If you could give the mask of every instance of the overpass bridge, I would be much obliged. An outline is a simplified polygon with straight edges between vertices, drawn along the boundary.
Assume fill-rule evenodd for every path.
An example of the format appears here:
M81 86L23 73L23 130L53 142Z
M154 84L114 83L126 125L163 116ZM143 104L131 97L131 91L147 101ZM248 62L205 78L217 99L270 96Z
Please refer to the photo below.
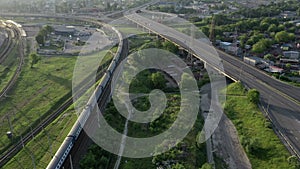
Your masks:
M255 88L259 90L261 94L261 108L265 111L266 115L273 123L275 131L286 145L289 150L299 158L300 158L300 103L300 88L292 86L274 79L263 72L221 51L212 50L212 48L204 48L209 46L209 44L192 39L191 37L174 29L134 13L125 16L125 17L135 23L164 38L173 42L179 46L189 50L196 57L205 62L208 66L212 67L232 79L242 81L248 88ZM79 19L75 16L52 16L36 14L19 14L15 15L7 14L2 16L14 16L39 17L65 19ZM100 23L93 18L87 18L83 17L78 20L87 21L92 21L98 23ZM192 41L193 44L192 48L186 43ZM218 55L221 57L216 57Z
M280 137L290 152L294 154L300 159L300 88L282 82L264 73L264 72L253 67L236 58L218 50L213 50L209 48L207 43L192 39L191 37L172 28L142 16L137 13L132 13L125 16L128 20L134 23L188 50L196 57L215 69L222 73L226 76L237 81L240 80L246 87L257 89L261 95L261 107L264 111L265 115L270 119L274 127L275 131ZM186 43L190 41L191 47Z

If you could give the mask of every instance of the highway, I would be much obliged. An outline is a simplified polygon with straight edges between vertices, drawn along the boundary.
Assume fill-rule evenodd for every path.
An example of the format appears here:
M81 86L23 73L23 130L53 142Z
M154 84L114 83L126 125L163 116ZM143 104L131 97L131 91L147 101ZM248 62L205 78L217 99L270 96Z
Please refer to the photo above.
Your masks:
M219 63L223 63L225 72L221 72L227 76L242 82L248 87L257 89L261 95L261 104L268 111L267 113L274 126L276 131L292 153L296 154L300 158L300 104L300 88L281 82L269 76L263 72L221 51L216 52L210 49L206 43L191 39L191 37L174 29L134 13L126 16L125 17L135 23L148 29L152 32L157 34L175 43L176 44L192 51L196 57L205 62L212 67L220 71L223 67ZM188 46L187 42L189 42L192 41L193 46ZM221 59L216 57L218 53Z

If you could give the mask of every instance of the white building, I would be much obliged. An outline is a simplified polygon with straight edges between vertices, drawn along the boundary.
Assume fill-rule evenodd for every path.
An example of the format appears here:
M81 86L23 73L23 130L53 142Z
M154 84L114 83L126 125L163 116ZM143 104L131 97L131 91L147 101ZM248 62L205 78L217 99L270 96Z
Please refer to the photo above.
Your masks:
M297 51L286 51L288 52L283 52L284 57L290 59L299 59L299 52Z
M244 57L244 62L253 66L257 66L256 65L263 62L261 61L264 60L258 57Z

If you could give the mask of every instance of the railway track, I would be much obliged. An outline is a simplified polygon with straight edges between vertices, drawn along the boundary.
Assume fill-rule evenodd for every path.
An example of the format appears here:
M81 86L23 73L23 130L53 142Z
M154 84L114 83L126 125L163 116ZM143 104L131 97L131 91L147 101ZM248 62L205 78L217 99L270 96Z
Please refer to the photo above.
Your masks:
M1 51L0 56L0 64L2 64L4 62L8 55L14 47L15 45L13 41L13 39L15 35L16 31L14 29L10 29L8 35L7 40L6 38L3 44L4 45L5 45L4 49Z
M72 164L74 168L79 168L79 162L82 158L82 154L86 154L84 153L87 152L88 147L92 141L85 132L84 130L83 130L78 137L78 138L75 143L68 156L64 162L62 168L67 169L71 168L71 164ZM108 83L105 87L102 94L99 98L98 101L98 105L100 111L103 112L110 98L111 90L111 78ZM124 40L123 46L121 54L121 60L128 56L129 49L128 42L127 40ZM85 127L90 128L91 128L96 125L97 125L98 120L94 117L96 116L91 115L88 119ZM72 160L72 161L69 160L73 159Z
M22 149L26 143L27 143L33 138L37 135L47 126L69 107L73 102L73 97L79 97L85 93L87 89L89 89L95 83L91 80L83 80L81 84L77 85L80 86L84 86L80 88L75 91L79 91L73 95L74 96L70 98L53 113L47 117L35 127L31 130L28 130L27 134L26 135L22 137L23 138L12 147L5 152L1 154L0 159L0 168ZM5 89L0 92L0 98L6 95L6 94L11 88L14 84L17 79L18 75L20 74L23 62L24 62L23 43L20 43L20 52L22 48L22 56L20 56L20 63L13 77L5 88ZM89 22L100 25L104 24L99 21L83 18L79 18L78 20L82 21ZM98 81L106 71L102 68L104 67L99 67L98 70L99 71L96 77ZM14 36L14 38L18 35L20 41L24 39L21 38L21 32L18 32L18 29L14 29L16 30L12 30L16 33ZM105 66L109 65L108 61ZM92 79L89 77L85 78L88 79ZM13 49L14 47L10 48Z
M25 144L26 144L30 141L42 131L46 127L50 124L60 115L73 104L73 98L72 96L57 109L47 117L39 124L31 130L24 136L23 135L22 140L21 140L7 151L1 155L0 160L0 167L1 167L7 162L23 148ZM94 85L94 81L92 80L86 80L91 78L90 77L87 77L86 79L81 82L78 86L83 86L77 90L78 92L74 94L74 97L79 97L83 95L86 91ZM97 81L101 79L102 75L106 72L105 66L106 68L109 64L109 61L102 66L100 67L102 68L99 72L96 77ZM68 94L71 95L71 92Z
M21 32L19 32L16 28L12 27L12 31L13 37L14 37L16 42L12 42L14 41L11 39L9 41L9 45L7 45L5 50L4 50L0 56L0 64L3 63L8 56L14 48L18 45L19 45L19 63L17 68L13 76L9 81L5 87L0 92L0 99L5 96L15 83L18 77L21 72L21 69L24 62L24 48L23 39L21 36Z

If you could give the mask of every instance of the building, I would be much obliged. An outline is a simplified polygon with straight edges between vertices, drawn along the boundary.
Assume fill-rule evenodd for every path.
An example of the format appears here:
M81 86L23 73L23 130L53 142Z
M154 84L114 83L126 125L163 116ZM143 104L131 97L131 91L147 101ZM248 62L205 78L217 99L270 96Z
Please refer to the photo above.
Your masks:
M290 50L290 49L294 47L290 44L284 44L281 46L281 50L286 51Z
M232 43L228 42L220 42L220 48L226 51L230 50L229 49L232 45Z
M288 59L299 59L299 52L297 51L286 51L288 52L283 52L284 57Z
M73 27L63 26L58 26L54 28L55 32L56 35L67 36L74 36L74 35L76 31L77 30Z
M256 65L263 62L261 61L264 60L258 57L244 57L244 62L253 66L257 66Z
M48 14L55 14L56 12L56 5L55 0L47 0L45 5L44 8L44 12Z
M274 66L269 66L269 68L264 70L268 71L266 72L275 73L281 73L279 74L283 73L284 69Z
M293 11L285 11L281 13L280 16L281 18L288 19L296 18L297 17L297 13Z

